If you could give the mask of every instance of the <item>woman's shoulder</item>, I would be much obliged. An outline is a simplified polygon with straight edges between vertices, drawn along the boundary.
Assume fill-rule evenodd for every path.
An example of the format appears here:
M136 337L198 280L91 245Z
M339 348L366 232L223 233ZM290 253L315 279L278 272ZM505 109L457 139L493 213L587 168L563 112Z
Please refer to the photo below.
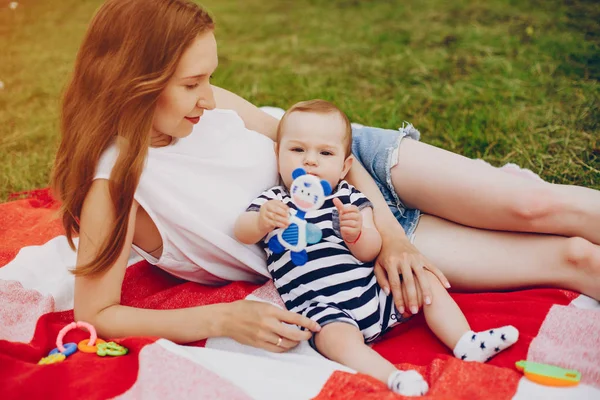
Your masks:
M88 227L100 227L110 225L115 213L113 202L111 198L109 184L108 180L104 179L98 179L93 181L86 195L82 206L81 215L81 223L86 225ZM134 200L131 209L134 213L139 206L138 202Z
M96 166L96 169L93 180L102 179L109 179L110 174L118 156L119 151L117 145L113 142L103 151Z
M251 133L249 137L258 138L262 141L269 139L264 142L272 144L273 139L261 132L249 128L243 118L237 111L230 109L216 109L205 111L198 128L203 129L213 127L221 129L228 129L237 133L249 136L246 134Z
M83 208L89 207L89 208L98 210L101 215L108 211L113 207L113 204L110 193L109 181L106 179L95 179L92 183L84 199ZM139 204L134 198L132 208L137 208Z
M224 123L229 124L234 124L240 126L245 127L244 122L240 116L236 111L229 109L222 109L217 108L205 111L201 119L205 123L215 123L219 125Z

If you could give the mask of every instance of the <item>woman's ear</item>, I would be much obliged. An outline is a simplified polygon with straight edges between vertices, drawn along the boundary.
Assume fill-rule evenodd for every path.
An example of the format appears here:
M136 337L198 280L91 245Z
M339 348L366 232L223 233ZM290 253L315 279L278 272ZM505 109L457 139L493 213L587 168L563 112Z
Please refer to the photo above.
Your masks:
M352 165L354 158L351 154L350 156L348 156L344 162L344 164L340 179L344 179L349 171Z

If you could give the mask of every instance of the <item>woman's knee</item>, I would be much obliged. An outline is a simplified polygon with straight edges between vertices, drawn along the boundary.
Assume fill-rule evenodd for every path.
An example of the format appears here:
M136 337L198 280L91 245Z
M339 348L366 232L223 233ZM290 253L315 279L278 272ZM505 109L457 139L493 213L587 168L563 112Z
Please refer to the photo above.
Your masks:
M536 227L545 221L548 217L555 216L565 210L564 203L556 191L552 190L551 185L540 185L520 192L515 196L513 196L509 202L508 206L510 214L515 216L532 227Z
M563 259L566 265L577 269L600 268L600 246L594 244L580 237L574 237L565 239L562 251L563 253Z

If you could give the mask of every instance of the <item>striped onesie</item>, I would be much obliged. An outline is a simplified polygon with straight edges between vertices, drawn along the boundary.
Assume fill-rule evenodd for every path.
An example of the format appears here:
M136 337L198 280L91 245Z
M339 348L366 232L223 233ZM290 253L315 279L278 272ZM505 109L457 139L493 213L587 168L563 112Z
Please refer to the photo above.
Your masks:
M267 267L273 279L274 284L282 298L287 309L305 316L317 322L322 326L332 322L345 322L355 326L361 331L367 343L372 341L403 319L394 306L392 296L385 294L376 281L372 262L364 263L354 257L341 237L338 211L333 203L333 198L337 197L345 204L352 204L360 209L373 206L367 198L346 181L341 181L324 203L321 209L307 212L305 218L308 223L316 224L322 231L323 236L320 242L307 246L308 261L305 265L295 266L291 260L289 249L279 254L275 254L268 249L268 241L278 230L273 231L263 238L262 245L267 254ZM247 211L259 211L262 204L270 200L280 200L290 208L297 209L291 200L288 190L282 186L278 186L264 192L248 206ZM313 339L309 342L314 347Z

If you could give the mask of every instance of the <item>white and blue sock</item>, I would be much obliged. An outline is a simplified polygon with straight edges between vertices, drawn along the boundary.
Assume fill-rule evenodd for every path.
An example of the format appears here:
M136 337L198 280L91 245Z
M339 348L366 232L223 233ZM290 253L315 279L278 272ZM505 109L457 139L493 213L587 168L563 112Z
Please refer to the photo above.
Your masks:
M519 334L518 330L512 325L502 327L479 332L470 331L464 334L459 340L454 350L454 355L458 358L465 361L486 362L500 352L511 346L518 341Z

